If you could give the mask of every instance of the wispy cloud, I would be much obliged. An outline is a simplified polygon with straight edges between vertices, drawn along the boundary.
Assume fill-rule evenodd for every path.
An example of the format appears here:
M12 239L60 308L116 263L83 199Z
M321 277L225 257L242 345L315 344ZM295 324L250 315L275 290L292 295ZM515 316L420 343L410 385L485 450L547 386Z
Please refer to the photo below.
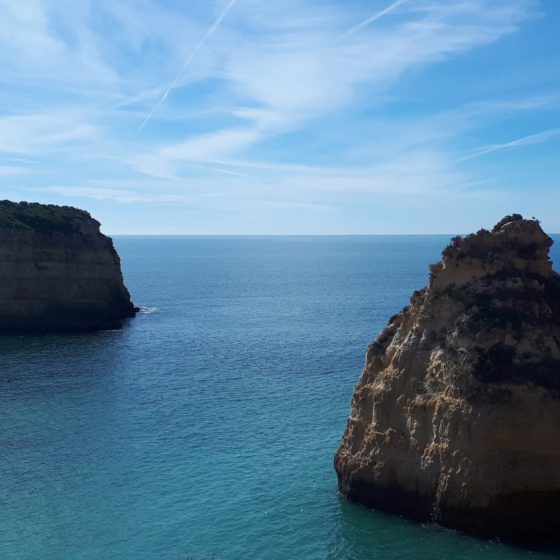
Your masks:
M0 164L0 177L3 176L9 176L18 175L26 172L26 169L21 167L9 166L1 166Z
M485 0L458 3L450 7L445 3L418 0L404 17L387 22L374 33L367 33L368 26L404 6L410 0L399 0L363 20L344 33L345 41L333 45L332 32L338 25L339 13L332 14L330 19L309 20L307 27L297 27L297 34L284 31L278 36L255 35L250 41L230 31L227 45L216 45L216 55L222 57L223 75L226 79L225 95L230 99L238 99L238 105L233 107L229 115L238 121L232 126L216 128L210 132L192 134L180 141L164 143L150 153L151 169L176 167L177 162L201 163L236 157L276 137L307 128L311 122L330 114L335 114L360 101L357 92L362 88L379 92L387 91L406 71L433 62L456 56L473 48L490 43L513 31L516 25L527 16L529 4L523 0L508 4L492 4L492 11ZM249 27L255 16L255 6L248 1L239 5L239 15ZM135 158L145 170L144 155ZM284 30L288 23L281 21L277 24ZM266 7L260 9L261 17L266 13ZM299 20L293 17L293 28Z
M12 115L0 117L0 153L21 154L43 154L53 150L76 146L76 142L88 142L100 135L100 128L88 122L87 114L74 111L52 111L42 113L33 113L21 115Z
M159 152L161 156L176 160L195 161L211 161L225 157L250 145L257 141L260 137L259 131L247 127L246 129L227 129L193 138L184 142L163 147Z
M88 198L98 200L108 200L116 202L129 204L134 203L150 203L154 202L165 203L187 203L192 201L192 198L184 195L159 193L145 194L140 193L134 190L130 190L110 188L94 187L70 186L55 186L42 189L51 192L58 193L67 196Z

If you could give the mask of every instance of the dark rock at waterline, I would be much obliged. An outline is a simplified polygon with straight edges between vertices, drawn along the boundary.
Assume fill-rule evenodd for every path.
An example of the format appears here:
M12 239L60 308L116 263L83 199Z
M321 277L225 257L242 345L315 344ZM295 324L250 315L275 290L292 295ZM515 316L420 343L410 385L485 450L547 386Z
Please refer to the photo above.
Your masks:
M354 393L348 424L334 460L341 493L350 499L380 509L477 534L521 540L560 536L560 316L560 276L554 272L547 254L553 241L543 232L537 220L526 220L515 214L500 221L493 230L453 239L439 264L432 265L429 285L412 296L411 304L394 317L367 351L365 369Z
M126 319L135 315L136 311L122 277L119 257L115 250L111 239L100 232L100 224L85 211L70 207L21 202L0 201L0 334L64 332L81 332L120 328Z

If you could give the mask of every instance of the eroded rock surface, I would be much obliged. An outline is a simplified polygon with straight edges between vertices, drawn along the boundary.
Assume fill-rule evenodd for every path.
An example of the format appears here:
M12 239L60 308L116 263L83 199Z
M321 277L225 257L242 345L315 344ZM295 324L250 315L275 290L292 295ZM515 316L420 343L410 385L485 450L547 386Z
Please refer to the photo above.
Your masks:
M74 208L32 203L16 203L3 200L0 204L0 333L57 332L78 332L119 328L125 319L136 314L123 280L119 259L111 239L100 233L100 224L86 212Z
M355 391L347 427L334 460L341 493L349 498L370 506L478 534L521 539L560 535L560 324L560 276L553 271L548 255L552 242L535 220L525 220L518 215L504 218L491 232L484 230L464 238L454 238L444 252L442 262L432 266L429 286L413 295L410 305L393 318L367 352L365 369Z

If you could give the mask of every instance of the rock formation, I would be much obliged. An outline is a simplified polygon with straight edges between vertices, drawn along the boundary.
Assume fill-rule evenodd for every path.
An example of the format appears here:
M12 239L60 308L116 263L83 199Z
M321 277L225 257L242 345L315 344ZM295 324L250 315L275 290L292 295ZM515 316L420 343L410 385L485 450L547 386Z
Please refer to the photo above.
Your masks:
M124 319L135 315L135 309L123 281L119 259L111 239L100 233L100 224L86 212L73 208L33 203L0 201L0 333L80 332L122 327Z
M504 218L492 231L482 230L465 238L455 237L443 253L443 261L431 267L429 286L413 294L410 305L394 316L367 352L365 369L355 390L349 420L334 461L341 493L350 499L380 509L482 535L523 539L560 535L560 325L560 276L553 271L547 254L553 241L543 232L538 222L515 215Z

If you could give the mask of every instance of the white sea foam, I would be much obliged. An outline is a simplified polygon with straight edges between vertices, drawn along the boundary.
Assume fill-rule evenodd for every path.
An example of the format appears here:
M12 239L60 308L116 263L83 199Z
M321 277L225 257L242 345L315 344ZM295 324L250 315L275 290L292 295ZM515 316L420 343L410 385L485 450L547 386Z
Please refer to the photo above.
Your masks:
M150 314L155 312L159 309L156 307L140 307L139 312L140 313L146 314Z

